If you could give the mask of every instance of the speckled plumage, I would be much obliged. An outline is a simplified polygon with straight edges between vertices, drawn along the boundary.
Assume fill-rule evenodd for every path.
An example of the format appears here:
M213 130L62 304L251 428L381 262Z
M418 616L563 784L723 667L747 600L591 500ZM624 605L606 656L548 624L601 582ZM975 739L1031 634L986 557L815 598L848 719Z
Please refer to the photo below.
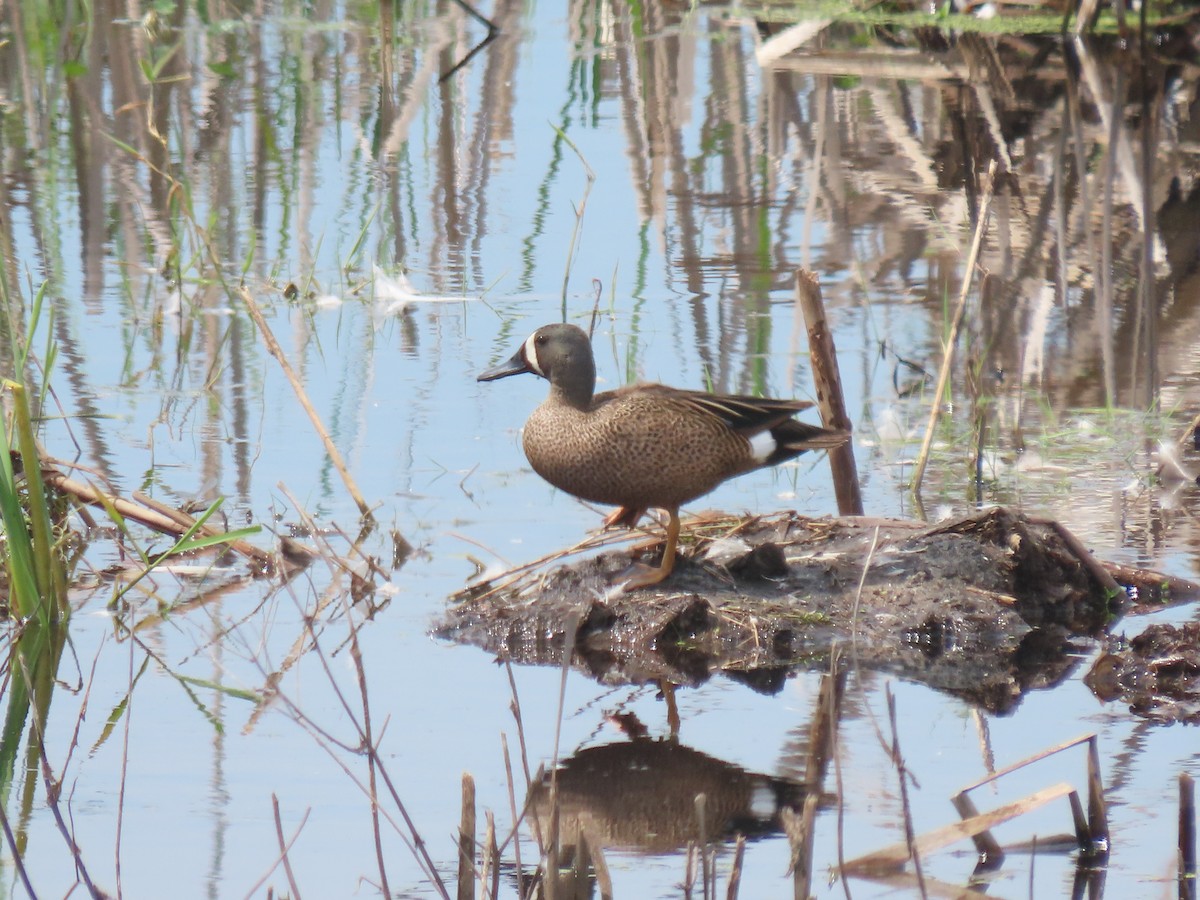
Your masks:
M827 448L843 443L847 435L796 421L791 417L812 405L806 402L686 391L657 384L637 384L594 395L595 369L589 338L574 325L554 324L537 329L511 359L480 374L481 382L530 371L549 380L550 395L531 415L524 428L523 447L534 470L554 486L582 499L621 507L607 521L631 526L647 507L664 508L671 517L662 567L632 581L630 587L656 583L670 573L678 531L678 508L734 476L788 459L810 449Z

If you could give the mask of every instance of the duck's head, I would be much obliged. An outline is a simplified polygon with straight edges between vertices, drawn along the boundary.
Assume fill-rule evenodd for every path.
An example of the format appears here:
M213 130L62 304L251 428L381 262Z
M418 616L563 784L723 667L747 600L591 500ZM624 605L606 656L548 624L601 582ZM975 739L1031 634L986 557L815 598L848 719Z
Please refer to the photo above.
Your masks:
M477 381L491 381L513 375L529 372L547 379L554 389L561 391L569 402L585 405L591 399L595 384L595 367L589 338L585 332L577 326L568 324L550 324L538 328L507 361L486 370L478 376Z

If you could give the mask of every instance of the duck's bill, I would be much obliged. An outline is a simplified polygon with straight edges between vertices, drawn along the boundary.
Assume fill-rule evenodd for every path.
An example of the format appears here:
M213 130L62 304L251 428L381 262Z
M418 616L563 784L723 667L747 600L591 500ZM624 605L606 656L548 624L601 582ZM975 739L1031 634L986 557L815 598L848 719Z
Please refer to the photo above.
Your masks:
M477 376L477 381L483 382L496 380L505 377L533 371L525 360L524 349L522 346L509 360L488 369Z

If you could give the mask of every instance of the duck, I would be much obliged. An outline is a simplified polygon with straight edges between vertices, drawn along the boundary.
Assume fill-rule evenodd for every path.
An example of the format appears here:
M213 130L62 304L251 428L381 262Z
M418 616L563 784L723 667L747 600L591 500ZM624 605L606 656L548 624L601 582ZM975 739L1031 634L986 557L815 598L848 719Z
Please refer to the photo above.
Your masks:
M508 360L478 374L479 383L530 372L549 381L549 397L530 414L523 431L522 446L532 469L551 485L582 500L618 507L604 521L604 525L632 528L649 508L662 509L668 517L663 555L659 566L635 565L622 585L624 592L657 585L673 572L681 529L679 507L705 495L730 478L789 460L807 451L837 447L849 438L848 432L827 429L795 420L794 415L814 405L807 401L712 393L641 382L596 394L596 367L588 333L573 324L558 323L539 326Z

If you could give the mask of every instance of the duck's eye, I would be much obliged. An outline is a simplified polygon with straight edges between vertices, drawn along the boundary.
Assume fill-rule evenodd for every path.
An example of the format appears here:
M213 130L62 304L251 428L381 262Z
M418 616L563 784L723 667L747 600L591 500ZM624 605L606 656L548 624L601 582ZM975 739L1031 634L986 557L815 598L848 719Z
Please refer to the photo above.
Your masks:
M548 339L546 335L537 335L534 342L538 345L544 345L547 343Z

